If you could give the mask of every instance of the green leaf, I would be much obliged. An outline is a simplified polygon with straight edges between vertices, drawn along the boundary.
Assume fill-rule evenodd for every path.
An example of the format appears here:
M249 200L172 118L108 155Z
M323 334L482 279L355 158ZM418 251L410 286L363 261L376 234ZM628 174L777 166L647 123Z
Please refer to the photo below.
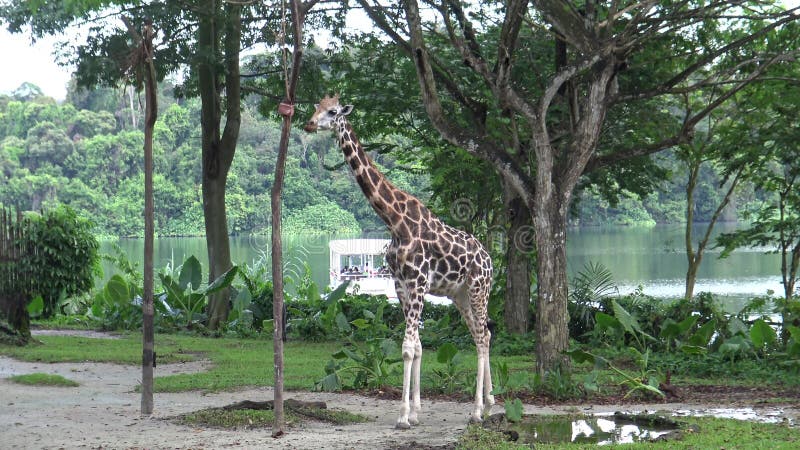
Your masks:
M715 332L716 326L716 319L713 319L701 326L690 338L688 344L694 346L703 347L707 347L711 338Z
M618 319L620 323L627 332L634 335L636 331L641 334L645 334L642 330L636 318L632 315L614 300L612 300L612 307L614 312L614 316Z
M104 288L104 294L109 301L120 304L128 302L130 300L129 295L129 288L127 283L123 277L117 274L116 274L107 282Z
M349 323L346 316L341 311L335 316L335 321L336 325L340 331L345 332L350 332L352 328Z
M745 337L741 335L737 335L727 339L721 346L720 344L719 352L723 354L735 354L743 352L749 349L749 344Z
M676 339L687 332L688 330L692 328L700 316L691 316L678 323L671 319L666 319L659 334L662 339Z
M682 345L681 347L680 345L680 350L685 353L695 355L702 354L707 352L707 347L705 346L689 345Z
M337 373L334 372L329 374L317 382L316 384L319 390L326 391L338 391L342 388L340 379Z
M186 290L188 285L194 290L199 288L202 281L202 271L200 262L196 257L192 255L183 263L179 277L179 286L182 291Z
M167 296L167 302L173 307L177 307L183 309L187 309L188 307L183 290L179 286L177 282L169 275L159 275L162 285L166 292Z
M390 339L382 339L380 343L380 348L384 356L388 356L398 352L398 348L397 344L394 340Z
M238 266L234 266L223 274L219 276L216 280L207 287L203 293L206 295L210 295L215 293L227 287L231 284L235 277L238 271Z
M516 398L512 401L505 401L505 408L506 418L511 422L517 422L521 421L524 409L521 400L518 398Z
M448 342L439 347L437 351L437 362L442 364L446 364L450 363L458 352L457 347L453 344Z
M622 329L622 325L618 319L612 316L602 312L597 312L595 315L596 325L600 331L611 329Z
M360 330L362 330L370 327L371 325L368 321L362 318L358 318L360 319L355 319L354 321L350 322L351 324Z
M593 364L597 363L596 362L596 357L592 354L585 351L578 349L573 350L565 352L576 364L580 364L586 362Z
M44 301L42 295L37 295L27 306L27 310L30 316L35 318L42 314L44 307Z
M351 280L346 280L330 293L326 298L326 302L330 303L333 302L333 303L337 302L341 299L346 295L346 290Z
M750 337L755 348L762 350L769 345L773 345L777 340L777 332L762 319L758 319L753 324L750 330Z
M252 302L252 296L248 289L241 289L234 300L233 305L233 309L240 311L248 308Z

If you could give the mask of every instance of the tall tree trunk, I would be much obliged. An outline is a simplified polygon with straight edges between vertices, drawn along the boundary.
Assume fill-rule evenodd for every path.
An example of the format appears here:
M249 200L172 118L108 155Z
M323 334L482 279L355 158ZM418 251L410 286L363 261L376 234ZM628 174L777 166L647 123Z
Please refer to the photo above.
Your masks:
M157 117L157 107L156 74L153 61L153 51L152 42L154 34L151 24L146 24L141 40L141 56L143 60L139 63L144 64L145 74L146 107L145 122L144 163L145 175L144 222L145 232L143 290L143 338L141 415L146 416L152 415L153 410L153 398L155 355L154 348L154 275L153 271L154 217L153 168L153 132Z
M694 194L699 174L700 162L690 158L688 162L690 172L686 190L686 197L687 201L686 208L685 243L685 247L688 265L685 283L685 300L692 299L698 268L703 254L696 255L694 250L693 241L693 236Z
M528 331L531 299L531 262L530 255L535 247L533 232L530 213L517 193L509 187L504 186L504 195L507 199L507 211L509 218L508 236L506 240L506 289L504 303L504 322L507 331L513 334L523 334Z
M209 283L232 268L228 234L225 201L226 180L233 159L238 138L241 117L240 104L239 55L241 40L241 5L226 2L221 10L219 0L207 0L199 21L198 30L198 50L199 58L197 66L199 89L201 101L202 159L202 194L207 248L209 263ZM207 309L208 328L215 329L225 322L230 308L229 289L225 288L210 297ZM220 136L220 129L222 112L220 96L223 89L226 95L225 128ZM218 59L224 63L224 71L219 70ZM220 40L224 48L220 49Z
M551 196L538 199L533 218L536 228L536 232L538 289L536 305L536 354L537 372L541 374L568 364L562 352L568 349L569 336L568 323L569 319L567 307L568 297L566 242L567 205L561 205L552 194Z

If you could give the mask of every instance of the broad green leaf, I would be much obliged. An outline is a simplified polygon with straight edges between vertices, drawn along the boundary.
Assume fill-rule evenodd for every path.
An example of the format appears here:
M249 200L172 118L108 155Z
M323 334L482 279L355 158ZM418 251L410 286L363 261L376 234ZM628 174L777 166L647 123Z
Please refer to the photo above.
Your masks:
M116 274L107 282L104 288L104 294L109 301L120 304L125 303L130 300L129 295L129 288L127 283L123 277L117 274Z
M341 299L346 295L346 290L351 280L346 280L330 293L326 298L326 302L333 303L337 302Z
M612 316L602 312L597 312L595 315L596 325L601 331L611 329L622 329L622 325L618 319Z
M44 303L43 299L41 295L37 295L27 306L27 310L30 316L34 318L40 316L44 309Z
M234 300L233 305L233 309L241 311L249 307L252 302L252 296L249 290L245 288L240 290Z
M690 338L688 344L694 346L707 347L715 331L716 327L716 319L713 319L701 326Z
M227 287L231 284L235 277L238 271L238 266L234 266L223 274L219 276L216 280L207 287L203 293L206 295L210 295L215 293Z
M159 275L164 289L165 289L167 296L167 301L171 306L183 309L187 309L188 307L183 291L179 287L177 282L169 275Z
M351 327L348 321L346 316L341 312L339 312L336 316L335 321L337 326L339 330L343 332L347 332L351 331Z
M750 337L753 344L756 349L763 350L766 346L774 344L777 340L777 332L762 319L758 319L753 324L750 330Z
M348 355L342 350L341 350L337 352L333 354L332 353L332 357L337 360L347 359Z
M735 317L731 317L728 323L728 330L731 335L741 334L746 336L749 331L747 325L741 320Z
M319 390L326 391L338 391L342 388L340 379L337 373L334 372L329 374L320 380L316 383Z
M349 358L356 362L361 363L359 364L364 364L366 360L364 357L353 351L347 348L342 348L341 351L342 352Z
M749 349L749 343L746 338L741 335L737 335L728 339L720 345L719 352L723 354L734 354L738 353L743 352Z
M186 290L189 285L194 291L199 288L202 281L202 271L200 262L196 257L192 255L183 263L179 277L179 286L182 291Z
M633 332L638 332L644 335L637 320L626 310L614 300L612 300L612 307L614 312L614 316L618 319L620 323L627 332L631 334L636 334Z
M580 364L586 362L588 362L592 364L596 364L596 359L594 355L585 351L578 349L573 350L565 352L576 364Z
M454 344L448 342L439 347L437 351L437 362L442 364L446 364L450 362L455 356L458 352L458 350Z
M362 330L370 327L371 325L368 321L362 318L358 318L349 323L351 323L351 324L360 330Z

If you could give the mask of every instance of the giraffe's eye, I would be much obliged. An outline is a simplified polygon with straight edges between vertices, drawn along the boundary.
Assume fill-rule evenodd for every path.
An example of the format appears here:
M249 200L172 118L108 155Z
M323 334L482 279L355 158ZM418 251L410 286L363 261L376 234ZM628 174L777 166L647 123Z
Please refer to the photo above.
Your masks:
M329 110L328 113L330 116L334 116L336 115L336 111L334 110Z

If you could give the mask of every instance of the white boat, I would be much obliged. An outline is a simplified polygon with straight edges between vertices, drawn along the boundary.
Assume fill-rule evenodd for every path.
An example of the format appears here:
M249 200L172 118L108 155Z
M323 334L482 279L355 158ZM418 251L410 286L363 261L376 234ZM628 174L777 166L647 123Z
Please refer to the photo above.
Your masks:
M386 295L390 301L398 301L393 278L385 264L385 251L391 240L388 239L343 239L329 241L330 257L330 286L335 289L345 281L351 281L347 289L348 293L362 293L372 295ZM430 295L425 295L426 300L439 304L449 302L449 298Z
M345 281L350 281L347 291L376 295L385 295L392 300L397 300L397 296L394 286L394 280L385 265L385 253L390 239L343 239L329 241L330 255L330 283L332 288L336 288Z

